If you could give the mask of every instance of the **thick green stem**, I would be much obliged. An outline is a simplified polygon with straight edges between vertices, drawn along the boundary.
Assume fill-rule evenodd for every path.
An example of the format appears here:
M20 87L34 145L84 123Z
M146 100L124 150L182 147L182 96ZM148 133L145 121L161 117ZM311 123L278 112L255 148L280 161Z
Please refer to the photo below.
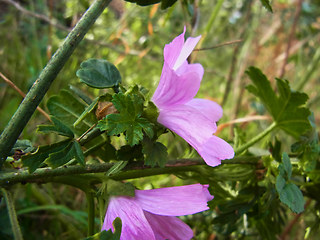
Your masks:
M8 211L8 213L11 225L12 226L12 230L14 237L15 240L22 240L23 238L18 221L17 216L14 205L14 201L10 192L9 193L6 189L2 188L1 190L5 199Z
M20 170L12 172L1 173L0 178L0 186L8 186L16 183L37 182L56 182L60 179L52 179L55 177L76 175L90 173L106 172L114 165L111 163L106 163L100 164L93 164L84 166L76 165L58 168L54 169L48 168L37 169L34 173L29 173L28 170ZM169 174L184 171L197 171L197 167L206 163L200 158L198 159L182 159L169 161L165 168L147 168L143 166L143 162L139 165L132 165L128 164L125 168L123 172L110 177L116 180L120 180L148 176L163 174ZM229 160L225 160L221 162L222 165L227 164L255 164L261 157L239 157ZM77 181L81 186L85 186L86 184ZM67 180L63 181L71 183L71 180Z
M277 126L276 122L273 122L269 127L259 134L251 139L250 141L245 144L241 146L237 149L235 149L235 154L237 155L241 153L253 145L257 142L259 141L267 135L277 127Z
M88 207L88 236L92 236L94 233L94 227L95 213L94 196L93 192L89 192L91 191L87 192L86 191L86 196Z
M14 144L39 104L52 83L75 49L80 42L111 0L95 0L94 2L82 17L74 28L69 34L65 40L42 71L38 79L34 83L32 87L0 136L0 169Z

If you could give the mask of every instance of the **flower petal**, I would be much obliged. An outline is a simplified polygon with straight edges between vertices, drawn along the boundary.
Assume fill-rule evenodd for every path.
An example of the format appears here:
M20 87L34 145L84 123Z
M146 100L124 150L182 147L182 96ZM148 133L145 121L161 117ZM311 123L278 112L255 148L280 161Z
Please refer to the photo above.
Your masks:
M169 216L177 216L193 214L199 212L209 209L206 203L214 198L208 191L208 185L194 184L190 185L175 187L163 188L148 190L135 190L135 201L140 205L143 210L150 212L154 214Z
M216 130L216 124L210 120L198 110L190 106L184 105L174 106L174 107L162 110L160 108L160 113L157 120L158 122L171 130L183 138L194 148L198 151L202 146L212 135Z
M223 139L219 138L216 136L212 136L212 137L208 139L208 141L204 143L202 147L198 149L198 152L204 160L208 165L213 167L221 164L221 160L228 159L232 159L234 156L234 151L232 147L225 141Z
M170 239L171 240L188 240L192 238L193 236L193 232L191 228L181 220L179 218L170 216L165 216L157 215L144 211L146 217L148 221L152 228L156 238L156 240Z
M210 100L205 99L201 99L195 98L185 104L187 105L195 108L212 121L216 122L222 117L223 111L221 106L215 102Z
M115 218L118 217L122 220L122 227L121 236L120 240L129 240L127 239L136 240L154 240L155 238L154 234L151 227L148 222L140 206L136 203L134 199L129 197L112 197L110 200L104 221L103 225L102 230L109 230L111 227L114 232L112 224Z
M174 70L177 70L185 61L192 52L195 47L199 41L201 37L201 34L200 36L193 38L194 37L189 37L184 44L178 57L173 67Z
M177 105L183 104L191 100L197 93L200 87L200 83L202 79L204 71L202 66L199 64L186 64L183 74L179 75L173 70L165 63L164 64L159 84L151 100L160 108L165 108Z
M182 34L173 39L173 41L168 44L165 45L164 50L164 62L166 62L170 68L173 68L174 65L179 56L184 45L184 37L186 29L186 27L184 27L184 30Z

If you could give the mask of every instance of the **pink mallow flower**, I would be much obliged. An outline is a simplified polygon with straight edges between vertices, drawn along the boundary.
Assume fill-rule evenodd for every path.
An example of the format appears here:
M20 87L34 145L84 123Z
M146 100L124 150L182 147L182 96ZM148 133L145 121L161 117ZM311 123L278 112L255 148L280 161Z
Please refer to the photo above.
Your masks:
M208 185L194 184L184 186L163 188L148 190L135 190L135 197L121 196L117 196L111 197L109 203L103 225L102 230L109 230L110 228L114 231L112 224L115 218L119 217L122 222L122 228L120 240L162 240L166 239L175 240L187 240L193 238L193 231L188 225L175 216L179 216L192 214L209 209L206 203L214 198L208 191Z
M194 64L188 64L187 59L202 36L199 36L194 38L190 37L184 42L185 28L184 32L164 47L164 63L159 84L152 98L152 100L158 108L160 113L157 120L161 124L168 128L186 140L201 156L209 166L216 166L220 164L222 159L230 159L234 157L234 150L227 142L213 135L217 128L216 123L222 116L222 108L215 102L205 99L194 98L199 89L204 72L202 65L198 63Z

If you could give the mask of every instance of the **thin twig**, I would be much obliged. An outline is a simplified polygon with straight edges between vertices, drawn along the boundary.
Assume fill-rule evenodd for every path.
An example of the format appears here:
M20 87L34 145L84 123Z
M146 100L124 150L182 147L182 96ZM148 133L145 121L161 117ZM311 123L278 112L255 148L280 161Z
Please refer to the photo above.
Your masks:
M301 12L302 4L303 0L298 0L297 7L295 13L293 22L290 33L288 38L286 51L285 54L285 59L284 59L280 74L280 78L284 78L283 77L285 73L285 69L287 65L288 61L288 59L292 42L292 41L294 37L295 32L299 17Z
M25 93L19 88L10 80L4 75L0 72L0 77L11 87L16 91L24 98L25 98ZM51 118L50 117L43 109L38 106L37 109L41 114L51 122Z
M79 141L90 132L90 131L98 124L96 123L94 124L84 133L75 141L81 142Z
M225 123L219 125L215 134L217 134L222 131L222 129L226 128L227 127L236 123L241 123L254 121L261 120L271 120L273 119L269 116L256 115L254 116L250 116L242 118L235 119Z
M239 40L235 40L219 44L211 47L203 48L194 49L193 51L202 51L209 50L221 47L228 45L230 45L242 42L244 40L240 39Z

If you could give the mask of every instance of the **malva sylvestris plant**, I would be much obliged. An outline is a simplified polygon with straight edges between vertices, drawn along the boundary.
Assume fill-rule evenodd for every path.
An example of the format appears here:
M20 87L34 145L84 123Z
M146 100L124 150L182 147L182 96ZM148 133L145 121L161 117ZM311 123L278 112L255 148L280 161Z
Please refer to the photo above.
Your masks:
M221 164L221 160L234 158L234 150L227 142L213 135L216 131L217 127L216 123L222 116L222 108L215 102L205 99L194 98L199 89L204 72L202 65L198 63L194 64L188 64L187 59L202 36L199 36L194 38L190 37L184 42L184 37L186 29L185 27L183 33L177 37L170 43L164 46L164 63L159 84L152 98L152 100L158 108L160 113L157 120L161 124L168 128L186 140L200 155L209 166L216 166Z
M113 229L112 222L118 217L122 220L121 240L161 240L165 239L176 240L185 240L193 238L193 230L176 216L188 215L208 210L207 202L212 200L213 196L208 192L208 185L195 184L191 185L146 190L135 190L135 197L123 196L114 196L109 199L109 203L102 229L105 230Z

